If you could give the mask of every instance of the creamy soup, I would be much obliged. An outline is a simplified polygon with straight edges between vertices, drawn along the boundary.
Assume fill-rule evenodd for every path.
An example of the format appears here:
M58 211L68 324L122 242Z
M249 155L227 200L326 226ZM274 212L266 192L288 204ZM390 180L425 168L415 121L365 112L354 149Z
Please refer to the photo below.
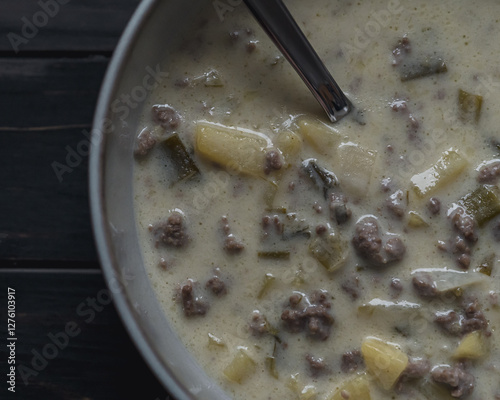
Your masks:
M235 399L330 399L500 399L500 250L500 134L499 1L312 1L289 0L287 6L356 109L339 123L330 124L306 87L242 5L221 8L221 2L208 3L178 48L161 67L170 74L146 105L135 151L135 206L144 262L157 296L179 336L207 373Z

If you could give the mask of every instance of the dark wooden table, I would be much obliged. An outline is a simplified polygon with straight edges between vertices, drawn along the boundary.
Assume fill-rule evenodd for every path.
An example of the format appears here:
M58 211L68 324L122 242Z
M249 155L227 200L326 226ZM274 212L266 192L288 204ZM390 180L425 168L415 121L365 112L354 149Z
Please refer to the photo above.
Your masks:
M0 0L0 327L0 399L80 399L129 399L164 400L170 398L144 362L129 337L112 304L97 297L105 286L93 241L88 202L86 147L79 146L90 128L98 94L105 71L117 41L139 0ZM54 169L55 163L67 164L68 153L79 150L71 161L72 170L58 177ZM11 364L16 366L15 392L8 391L8 375ZM7 315L9 289L15 298L9 308L15 307L15 314ZM9 337L17 338L13 354L7 346Z

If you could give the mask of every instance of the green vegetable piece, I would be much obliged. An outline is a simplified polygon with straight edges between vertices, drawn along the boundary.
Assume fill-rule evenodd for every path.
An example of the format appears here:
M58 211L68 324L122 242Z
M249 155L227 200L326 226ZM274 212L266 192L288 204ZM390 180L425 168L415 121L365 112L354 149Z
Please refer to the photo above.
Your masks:
M346 382L344 382L328 400L345 400L346 398L356 400L371 400L370 392L369 379L365 374L361 375L358 375Z
M303 272L302 268L298 268L300 269L294 271L293 278L291 281L291 285L296 288L298 288L305 284L306 283L306 279L304 275L304 270Z
M418 279L430 279L435 289L438 293L443 293L451 291L458 295L462 289L472 285L482 285L489 279L479 273L471 271L460 271L443 268L422 268L420 269L416 269L412 272L412 276Z
M258 257L260 258L267 259L289 259L290 255L290 251L259 251L258 253Z
M396 302L376 298L359 306L358 305L357 314L360 318L369 319L376 321L382 321L389 326L393 326L396 331L404 334L405 335L411 333L416 323L426 317L420 304L409 302L404 300Z
M298 237L310 238L311 234L310 227L308 221L304 219L299 219L296 213L288 213L286 216L286 222L283 228L283 240L289 240Z
M302 166L304 171L314 184L319 188L323 190L324 197L327 198L328 191L333 188L337 186L338 180L334 173L318 165L316 159L308 159L303 162Z
M263 195L264 199L263 199L266 206L266 211L270 211L274 209L273 208L274 200L278 191L278 187L275 183L271 182L268 182Z
M199 170L195 163L191 157L177 134L173 134L162 143L163 148L167 154L168 158L172 161L177 173L176 182L191 178L200 173Z
M279 334L279 329L276 328L268 322L266 322L268 329L269 334L274 337L275 341L279 343L282 343L282 341L280 337L278 336Z
M415 191L419 197L423 197L445 186L456 179L462 172L468 164L468 161L460 154L456 151L451 149L442 153L442 156L436 163L426 170L420 173L415 175L411 178L411 182Z
M208 346L211 348L221 348L226 347L226 345L222 339L214 335L215 334L208 333Z
M275 281L275 277L271 274L266 274L264 278L264 281L262 286L257 296L258 299L262 299L268 292Z
M410 211L408 217L408 226L413 228L417 228L426 227L430 225L415 211Z
M482 262L476 269L476 271L485 275L490 276L491 276L492 271L495 260L495 254L490 254L492 255L487 256Z
M276 361L275 357L271 356L269 356L265 358L265 364L268 371L271 376L276 379L279 379L279 375L276 368Z
M332 230L314 239L309 246L309 253L327 269L327 271L334 271L343 266L347 258L349 250L348 242L342 239L340 235Z
M413 312L421 307L419 304L406 301L394 302L375 298L368 302L358 306L358 314L365 316L372 316L376 312L388 312L392 314L400 312Z
M238 349L232 360L223 371L224 375L230 380L237 383L241 384L245 380L255 373L256 369L256 363L246 352L246 348L238 348Z
M280 188L276 182L270 181L265 181L265 187L263 193L263 201L265 205L265 210L268 212L274 212L280 214L285 214L288 212L285 206L275 205L275 200Z
M466 212L474 218L480 227L492 219L497 215L500 214L500 200L498 194L498 189L496 186L488 185L483 185L474 191L464 196L458 203L465 208Z
M459 106L459 118L464 122L473 122L477 123L480 117L483 100L482 96L469 93L459 88L458 100Z
M265 316L263 316L265 330L263 330L273 337L277 343L282 343L281 339L279 336L279 329L275 327L270 323L269 322Z
M420 62L413 64L402 64L400 68L401 77L401 81L403 82L416 79L425 77L436 74L445 73L447 72L447 67L445 62L439 57L431 56L426 58Z

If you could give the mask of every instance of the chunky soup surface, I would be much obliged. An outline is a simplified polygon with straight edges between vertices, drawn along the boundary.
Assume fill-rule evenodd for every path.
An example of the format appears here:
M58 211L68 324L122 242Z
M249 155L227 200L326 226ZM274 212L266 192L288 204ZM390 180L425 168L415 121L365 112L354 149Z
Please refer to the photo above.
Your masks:
M227 2L208 3L175 53L169 55L161 69L170 73L148 100L135 152L135 206L144 261L158 298L181 339L204 368L235 399L467 399L484 400L500 399L500 250L500 67L500 3L496 1L312 1L286 1L286 5L357 109L337 124L330 124L302 82L250 16L244 5L220 7Z

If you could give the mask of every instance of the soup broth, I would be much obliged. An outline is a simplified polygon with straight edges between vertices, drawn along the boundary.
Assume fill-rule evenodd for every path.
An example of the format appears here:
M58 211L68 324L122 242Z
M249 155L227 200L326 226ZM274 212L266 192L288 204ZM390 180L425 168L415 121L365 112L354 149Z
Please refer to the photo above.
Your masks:
M148 99L135 151L135 209L144 263L161 305L182 341L212 378L236 400L263 399L335 400L340 399L500 399L500 351L500 271L500 136L499 1L396 1L289 0L285 3L356 109L338 123L330 123L299 77L261 30L244 6L210 1L175 53L170 53L161 69L170 73Z

